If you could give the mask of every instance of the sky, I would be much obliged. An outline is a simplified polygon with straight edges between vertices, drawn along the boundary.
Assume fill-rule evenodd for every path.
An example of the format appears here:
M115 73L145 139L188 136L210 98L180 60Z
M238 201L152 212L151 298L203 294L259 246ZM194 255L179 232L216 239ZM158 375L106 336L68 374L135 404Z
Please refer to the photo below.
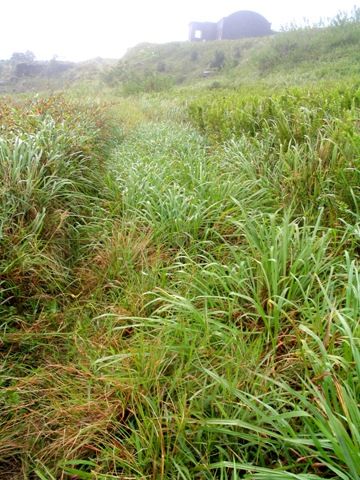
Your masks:
M50 0L0 0L1 10L0 49L0 59L8 59L13 52L33 51L38 59L49 59L55 56L65 60L80 61L100 56L107 58L120 58L128 48L143 42L151 42L160 43L187 39L189 21L215 21L237 10L252 10L262 14L272 23L272 28L276 30L282 26L294 22L300 25L304 18L312 22L335 16L340 11L351 11L354 6L360 7L359 1L352 0L217 0Z

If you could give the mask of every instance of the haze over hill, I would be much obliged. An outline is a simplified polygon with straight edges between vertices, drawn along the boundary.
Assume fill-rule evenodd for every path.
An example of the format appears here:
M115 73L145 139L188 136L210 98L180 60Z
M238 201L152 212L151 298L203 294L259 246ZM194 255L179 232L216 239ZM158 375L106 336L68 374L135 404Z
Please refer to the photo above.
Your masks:
M186 40L188 32L188 24L192 21L215 21L238 10L254 10L263 15L272 23L272 27L277 31L282 25L293 23L302 24L305 17L311 22L319 23L320 18L334 17L339 10L350 11L356 2L355 0L327 0L292 2L281 0L228 0L224 2L216 2L205 0L192 1L188 0L179 1L157 0L150 2L142 0L134 0L128 3L116 0L51 0L4 0L1 5L2 25L0 32L0 59L7 59L15 52L33 51L39 60L50 60L55 54L65 61L79 61L100 56L107 58L120 58L128 48L142 42L160 43Z
M14 55L9 61L0 61L0 91L4 93L18 91L60 90L76 85L94 89L114 88L120 93L150 92L189 87L230 88L257 83L282 85L338 78L342 76L360 75L360 47L359 10L354 10L353 17L338 17L332 21L330 27L297 29L265 37L203 42L173 42L165 44L142 43L129 50L121 60L108 60L99 58L84 62L65 62L54 59L48 62L35 62L30 52Z

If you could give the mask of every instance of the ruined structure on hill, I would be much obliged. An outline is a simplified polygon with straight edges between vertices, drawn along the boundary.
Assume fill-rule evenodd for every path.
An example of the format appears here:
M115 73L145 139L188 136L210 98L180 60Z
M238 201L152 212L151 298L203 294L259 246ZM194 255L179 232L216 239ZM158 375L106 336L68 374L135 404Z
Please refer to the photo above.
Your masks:
M250 11L239 11L223 18L217 22L193 22L190 24L189 39L191 41L206 41L215 40L236 39L248 37L254 37L270 35L272 32L270 23L260 14Z

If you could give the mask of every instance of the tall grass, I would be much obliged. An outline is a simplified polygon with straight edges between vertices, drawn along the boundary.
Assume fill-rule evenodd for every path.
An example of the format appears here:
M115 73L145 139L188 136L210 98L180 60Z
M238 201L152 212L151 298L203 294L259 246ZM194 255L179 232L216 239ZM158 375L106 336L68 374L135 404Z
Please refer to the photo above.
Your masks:
M357 123L359 107L359 89L356 85L327 89L326 93L299 89L289 91L280 95L243 97L237 94L200 97L189 104L190 119L215 142L222 141L235 140L234 150L234 157L244 156L244 147L253 158L252 165L255 174L263 181L268 178L275 183L283 201L292 202L300 207L299 213L324 207L329 221L337 222L339 216L348 218L358 214L358 206L356 200L359 180L358 176L359 140L359 131ZM246 164L250 161L246 159L242 164Z
M7 104L0 106L3 117L4 134L0 141L1 215L1 266L2 304L5 309L9 306L22 310L27 302L38 302L60 294L72 284L71 268L78 258L85 239L79 239L79 232L92 216L100 215L101 207L98 196L98 189L101 184L102 161L98 149L102 148L103 138L100 112L93 111L93 117L89 114L81 117L74 106L61 98L54 98L47 101L41 100L9 108Z
M135 99L129 115L119 110L117 118L132 124L120 128L121 137L111 138L99 110L85 111L62 99L35 102L22 120L22 105L3 106L5 125L1 142L2 211L1 291L3 365L0 372L1 392L0 474L5 478L144 479L304 479L337 478L352 480L359 478L359 324L360 312L358 166L359 152L358 87L349 85L324 92L296 90L277 96L206 95L192 101L187 112L182 111L178 101L163 97Z
M353 11L348 14L340 12L336 17L331 20L327 26L323 24L301 27L285 27L286 33L280 33L274 36L271 40L256 56L256 61L262 74L294 68L304 67L308 70L311 62L318 62L323 68L323 72L319 69L317 73L325 75L328 62L336 59L338 73L349 75L351 69L355 75L358 70L357 63L353 61L346 72L346 62L340 59L346 48L349 55L354 55L353 60L357 57L355 50L359 42L360 8L354 7Z

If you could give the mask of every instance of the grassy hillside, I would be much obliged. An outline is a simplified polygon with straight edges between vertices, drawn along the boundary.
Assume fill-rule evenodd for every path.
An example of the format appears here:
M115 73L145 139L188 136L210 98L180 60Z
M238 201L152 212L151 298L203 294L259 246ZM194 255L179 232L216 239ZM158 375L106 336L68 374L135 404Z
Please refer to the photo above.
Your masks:
M164 44L140 44L129 50L121 60L96 58L85 62L73 63L52 60L48 62L30 62L29 71L25 75L13 60L0 60L0 93L8 93L34 91L55 91L72 88L82 88L97 91L101 88L114 87L122 94L163 91L176 87L219 88L235 88L243 86L281 86L315 83L321 80L341 79L345 76L356 78L360 73L360 46L359 9L354 8L352 16L339 16L331 22L328 27L299 28L261 38L251 38L234 41L191 42L175 42ZM31 72L31 66L35 67L35 71ZM41 70L36 74L36 66Z
M163 83L164 92L119 96L121 89L128 95L135 85L124 82L89 100L76 89L64 95L2 98L0 102L0 355L0 478L15 480L125 480L330 479L357 480L360 476L360 323L360 88L349 40L340 45L344 69L330 69L330 57L337 58L336 47L325 46L332 38L359 38L352 21L331 31L308 31L308 39L317 38L319 62L326 71L324 82L315 85L312 48L305 57L302 32L291 32L275 38L221 44L228 56L241 44L248 45L243 75L240 66L225 67L218 73L220 81L240 88L214 88L214 78L199 79L192 71L177 90ZM196 47L211 58L218 44L168 45L167 65L173 48L189 53ZM145 58L148 47L140 47L126 58L128 63L143 55L143 71L158 64L158 59ZM279 45L300 36L287 61ZM258 59L268 59L267 71L259 69ZM157 75L171 74L157 69L152 78L157 90ZM240 86L235 71L250 83Z
M290 84L296 85L325 80L360 76L360 31L358 18L354 17L353 21L333 25L326 28L307 28L275 34L269 37L237 40L192 43L188 42L176 42L162 45L142 44L130 50L114 69L105 76L110 85L121 85L125 93L135 93L139 91L148 91L165 90L175 85L195 85L215 88L224 87L234 87L252 84L260 84L280 86Z
M102 81L103 75L117 63L116 60L99 58L95 58L84 62L63 62L55 60L45 61L36 61L24 62L23 60L19 62L11 60L0 60L0 94L53 91L59 91L71 88L75 86L85 88L90 85L94 89L98 88Z

